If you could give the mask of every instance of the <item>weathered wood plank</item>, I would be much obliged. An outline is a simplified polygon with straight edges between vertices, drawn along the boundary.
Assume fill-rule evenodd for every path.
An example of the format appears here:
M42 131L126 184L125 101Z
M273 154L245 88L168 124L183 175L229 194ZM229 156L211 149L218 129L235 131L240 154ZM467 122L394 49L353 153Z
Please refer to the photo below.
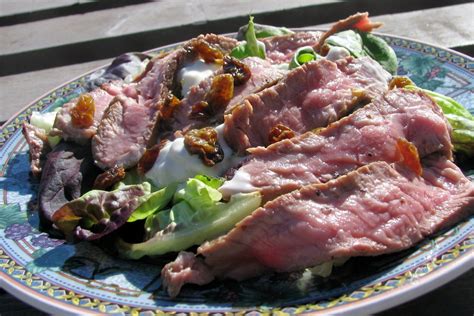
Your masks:
M245 15L252 13L268 12L296 8L314 3L314 0L280 1L271 1L271 7L263 1L248 0L235 2L224 0L201 1L197 0L181 1L169 1L164 1L128 6L101 11L90 12L83 14L57 18L16 25L1 27L0 31L3 35L2 45L0 49L0 55L4 55L53 47L74 43L119 36L189 24L202 24L210 21ZM319 2L327 3L336 1L325 0Z
M110 63L110 60L99 60L91 62L66 66L31 72L15 75L0 77L0 100L2 100L0 115L0 122L5 121L31 102L52 89L74 78L105 64Z
M474 30L474 2L466 4L422 10L400 14L390 14L373 17L373 20L385 23L379 32L412 38L445 47L465 46L474 44L474 34L472 30ZM327 28L332 24L324 24L317 27Z
M43 10L52 9L56 9L72 5L94 1L92 0L2 0L0 3L0 16L8 16L27 13Z
M421 12L402 13L389 15L374 16L372 19L386 23L380 31L395 35L409 37L446 47L463 46L472 47L474 43L474 34L469 32L473 27L470 12L474 4L463 4L454 6L431 9ZM97 66L105 64L105 60L76 64L69 66L51 68L44 70L0 77L0 98L2 102L2 110L0 114L0 121L6 120L27 104L44 93L62 83ZM444 16L444 23L439 23L436 19L440 16ZM328 27L328 24L314 26L320 28ZM68 56L61 55L57 58L68 58ZM194 36L190 34L185 34L188 38ZM422 14L422 22L418 21ZM214 30L217 34L221 30ZM170 41L162 44L170 44ZM436 32L431 31L436 28Z

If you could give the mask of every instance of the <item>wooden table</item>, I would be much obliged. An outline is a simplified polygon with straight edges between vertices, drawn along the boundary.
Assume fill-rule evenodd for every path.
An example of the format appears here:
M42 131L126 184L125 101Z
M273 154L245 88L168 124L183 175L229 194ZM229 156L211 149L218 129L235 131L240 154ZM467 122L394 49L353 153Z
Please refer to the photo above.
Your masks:
M390 34L407 37L454 49L474 57L474 4L470 1L436 1L430 0L392 1L360 0L342 2L334 0L313 1L309 0L287 1L272 0L260 1L250 0L240 1L216 0L160 1L156 2L123 0L94 2L86 0L41 1L29 0L0 0L0 97L1 103L0 122L4 121L33 100L64 82L96 67L106 64L111 58L128 51L142 51L167 44L188 39L205 32L224 33L234 31L247 22L247 17L250 12L259 23L297 27L309 26L326 27L332 22L358 11L369 11L374 20L385 24L381 31ZM412 301L381 313L381 315L443 315L451 313L458 315L472 315L474 311L474 274L472 270L438 289ZM36 310L0 289L0 315L39 314Z

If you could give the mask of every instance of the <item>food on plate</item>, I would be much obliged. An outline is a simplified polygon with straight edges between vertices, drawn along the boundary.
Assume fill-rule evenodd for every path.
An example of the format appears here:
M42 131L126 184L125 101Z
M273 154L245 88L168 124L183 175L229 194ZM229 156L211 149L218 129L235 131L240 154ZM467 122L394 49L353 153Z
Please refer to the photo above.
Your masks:
M22 129L30 149L31 172L40 178L38 201L42 229L73 242L84 240L105 243L122 257L132 259L173 253L176 259L162 268L162 282L171 297L178 296L183 285L190 283L201 285L223 278L242 280L271 272L288 272L305 269L327 277L332 266L357 256L373 256L400 251L474 213L474 185L453 162L455 155L474 156L474 118L459 104L445 96L418 88L407 78L396 76L397 62L395 53L383 39L370 32L381 24L370 22L367 13L358 13L336 23L328 32L300 31L254 24L252 19L240 29L236 39L214 34L201 35L172 50L155 55L136 53L121 54L108 68L90 75L84 93L60 100L50 113L35 113Z

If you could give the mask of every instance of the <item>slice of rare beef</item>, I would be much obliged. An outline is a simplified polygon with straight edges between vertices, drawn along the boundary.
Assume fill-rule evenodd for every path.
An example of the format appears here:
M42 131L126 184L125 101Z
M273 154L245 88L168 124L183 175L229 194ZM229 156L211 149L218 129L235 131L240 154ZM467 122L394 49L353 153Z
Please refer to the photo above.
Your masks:
M278 142L265 148L261 147L252 148L248 161L236 171L233 178L219 189L226 195L244 191L261 191L265 200L269 200L281 194L294 190L311 183L324 182L374 161L398 162L402 157L397 144L399 140L403 139L414 144L420 157L424 157L435 152L442 152L446 157L451 158L450 128L441 110L431 98L422 92L415 92L401 89L390 91L363 108L317 132L309 132L300 136Z
M304 65L292 71L277 84L261 91L246 98L243 103L235 107L231 113L225 117L225 137L227 141L234 150L243 154L247 148L257 146L267 146L273 142L274 136L278 139L278 129L284 129L290 131L294 136L316 128L326 126L352 111L355 107L368 102L374 97L388 90L388 82L391 76L378 63L367 57L356 59L349 57L335 62L324 59Z
M216 277L241 280L256 276L267 271L293 271L317 265L334 259L358 256L372 256L395 252L409 248L424 238L474 213L474 184L466 178L457 166L442 155L425 160L422 177L414 173L410 169L400 165L394 167L384 162L375 162L324 184L312 184L267 203L242 221L228 234L210 242L204 243L197 252L205 257L205 263Z
M63 105L61 109L57 113L53 128L49 134L55 136L60 136L67 141L72 141L84 145L96 134L98 126L101 120L105 110L107 108L114 97L102 88L97 88L89 92L85 94L92 98L94 107L93 121L91 125L82 127L75 124L72 119L72 112L77 105L80 98L81 97L75 98Z
M25 122L22 127L22 132L24 136L29 147L30 170L35 177L40 177L45 156L51 149L51 148L48 142L48 137L44 129L35 126Z
M92 152L95 164L104 170L118 166L126 168L134 166L142 156L146 148L146 144L153 128L156 114L156 108L143 105L136 102L132 99L123 97L116 97L106 111L95 135L92 140Z
M211 111L204 107L196 111L201 102L207 102L208 99L213 98L212 93L219 93L219 91L211 91L213 81L216 77L225 73L222 68L216 71L215 75L205 80L201 81L199 85L192 86L186 97L182 100L171 118L172 123L170 129L175 132L180 130L183 134L194 128L200 128L214 124L222 123L225 112L231 109L251 94L259 91L275 83L284 76L286 72L273 66L267 61L257 57L248 57L240 61L250 74L249 78L241 83L234 80L233 85L233 95L226 104L215 105L207 104L212 107Z
M289 63L297 50L302 47L307 46L313 47L317 45L322 35L322 32L316 31L304 31L291 34L270 37L258 39L265 44L266 58L273 63L279 64L282 63Z

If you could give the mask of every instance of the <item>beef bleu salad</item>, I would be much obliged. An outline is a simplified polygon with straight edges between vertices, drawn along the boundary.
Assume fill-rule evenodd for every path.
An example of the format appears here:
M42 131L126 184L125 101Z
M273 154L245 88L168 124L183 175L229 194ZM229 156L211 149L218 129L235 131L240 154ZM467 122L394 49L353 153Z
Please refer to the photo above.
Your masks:
M23 125L23 132L30 148L31 172L39 178L38 206L42 229L71 242L84 240L102 242L123 258L136 259L166 255L173 260L162 268L162 281L171 297L176 297L187 282L202 285L217 279L243 280L270 272L286 272L304 270L327 277L332 267L356 256L373 256L400 251L474 213L474 185L453 162L454 157L474 157L474 117L453 99L418 87L407 77L396 76L397 58L390 46L380 37L370 32L381 25L370 21L367 13L358 13L336 23L326 32L304 31L254 24L252 16L235 38L212 34L200 35L172 50L156 54L128 53L116 58L109 67L90 75L83 93L58 100L58 106L47 113L33 113L30 122Z

